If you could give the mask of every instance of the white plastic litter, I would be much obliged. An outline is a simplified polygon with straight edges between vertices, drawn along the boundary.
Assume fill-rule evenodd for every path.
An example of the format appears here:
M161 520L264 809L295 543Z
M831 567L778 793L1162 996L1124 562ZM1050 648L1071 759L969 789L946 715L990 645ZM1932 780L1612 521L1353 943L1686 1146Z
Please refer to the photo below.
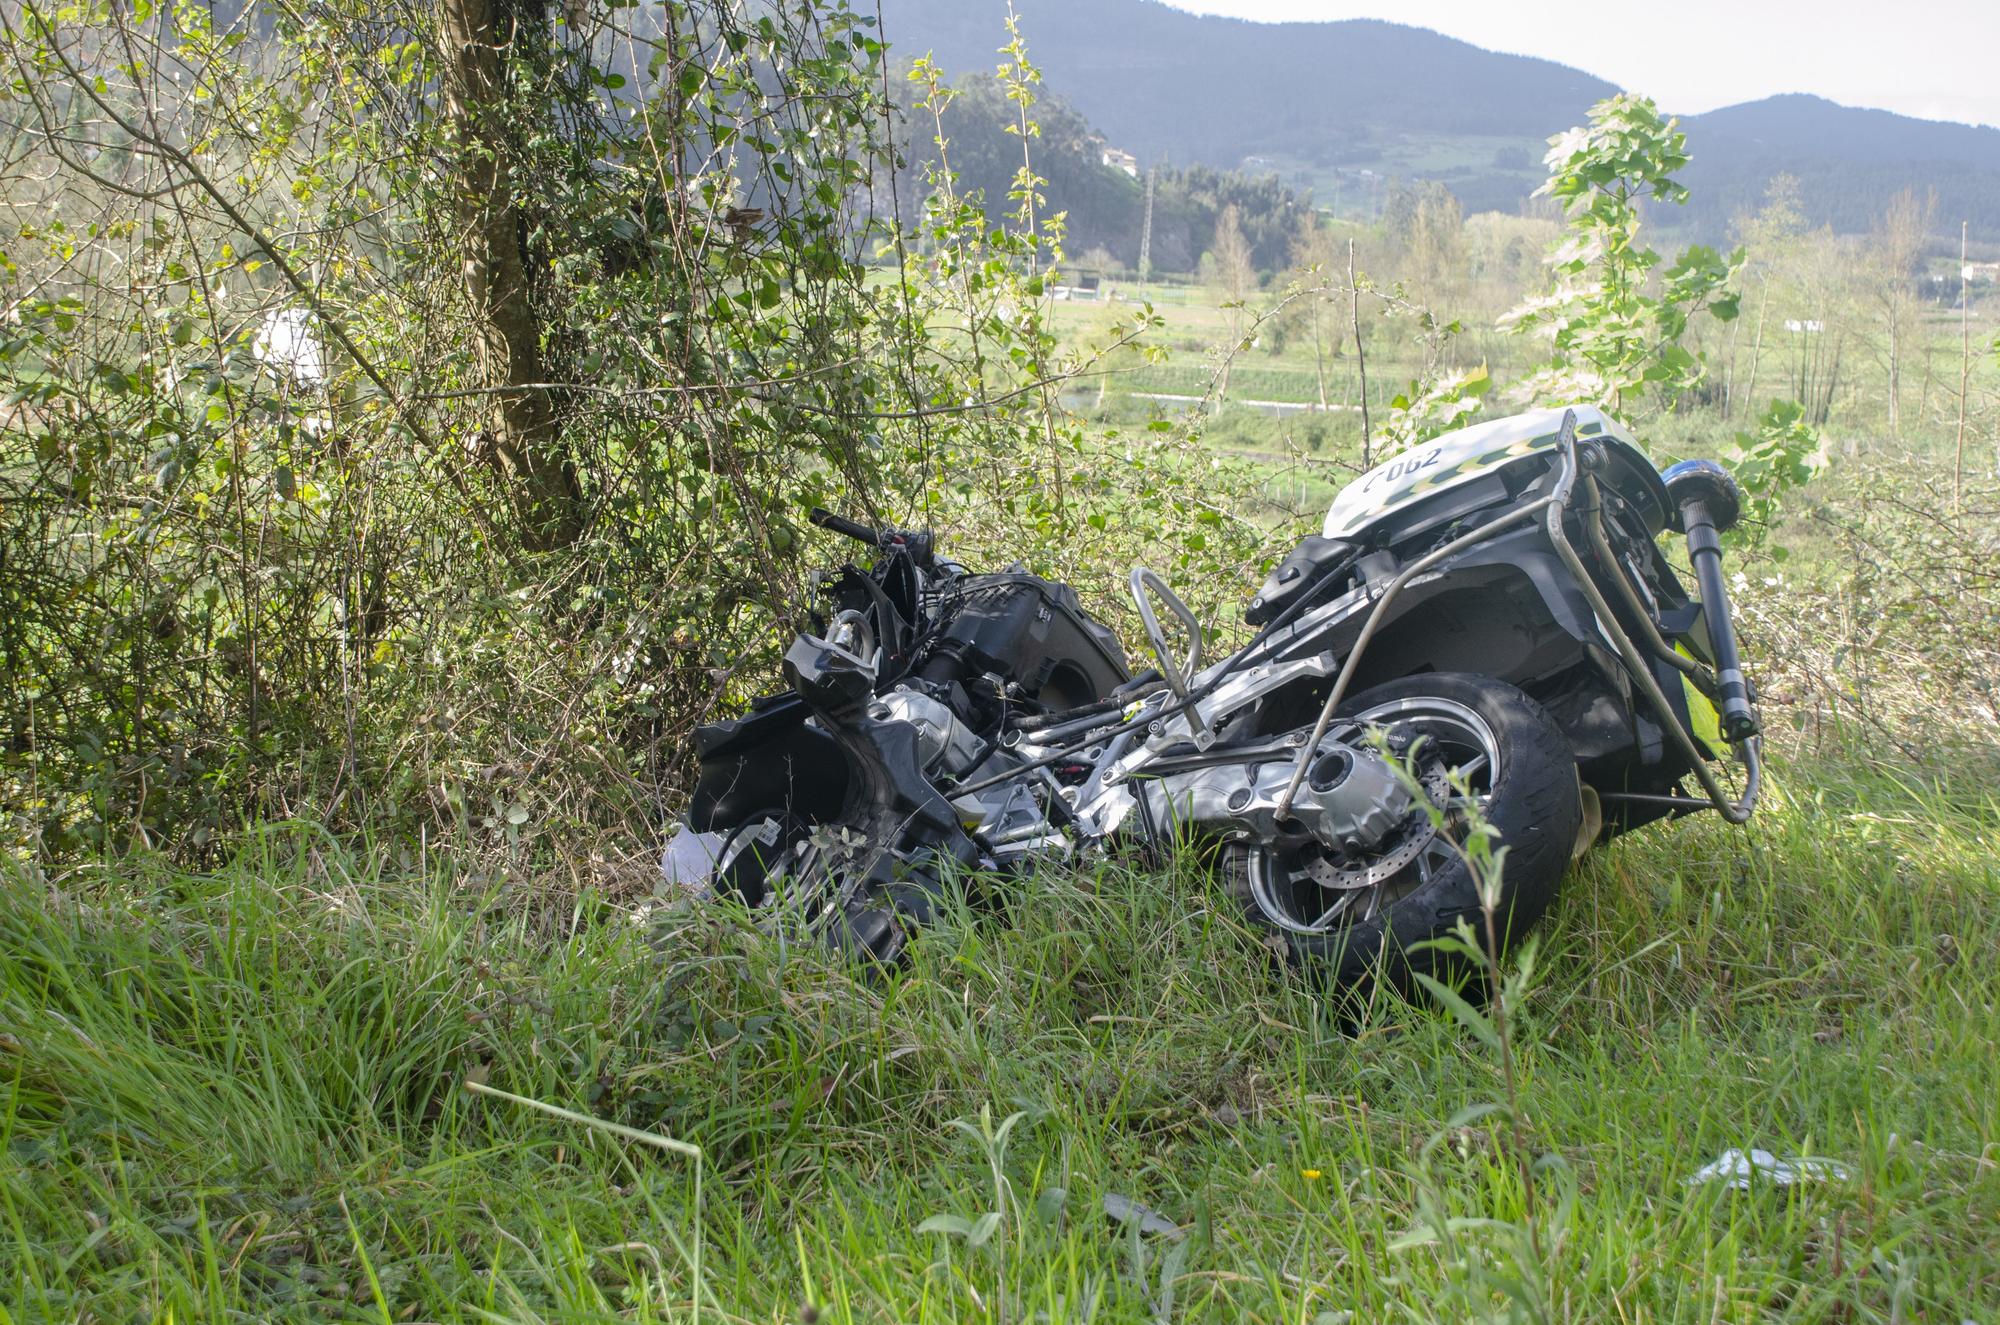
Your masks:
M316 388L326 384L327 375L325 348L309 309L292 307L273 310L264 319L253 340L252 350L255 357L302 388Z
M1718 1182L1731 1189L1748 1190L1756 1180L1766 1182L1774 1186L1787 1187L1805 1182L1844 1181L1851 1177L1851 1171L1844 1165L1832 1160L1798 1157L1780 1157L1761 1149L1742 1150L1731 1148L1685 1180L1684 1186Z
M703 893L710 888L724 844L724 835L712 832L698 832L682 823L667 844L662 857L661 866L665 884L670 888L683 888Z

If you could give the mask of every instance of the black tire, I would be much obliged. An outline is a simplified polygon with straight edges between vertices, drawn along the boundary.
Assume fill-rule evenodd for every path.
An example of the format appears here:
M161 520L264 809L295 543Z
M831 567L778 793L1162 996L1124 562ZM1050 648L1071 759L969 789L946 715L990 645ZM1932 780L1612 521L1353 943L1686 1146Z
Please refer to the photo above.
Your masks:
M1460 706L1482 719L1498 752L1483 812L1506 848L1502 904L1497 916L1502 943L1525 932L1550 906L1569 862L1583 814L1574 756L1559 728L1543 708L1510 684L1476 674L1428 673L1392 682L1354 697L1342 706L1342 716L1358 715L1403 701L1436 699ZM1280 868L1263 848L1230 843L1220 863L1225 889L1292 962L1342 987L1360 986L1379 968L1407 992L1410 971L1450 974L1434 949L1413 950L1418 944L1448 934L1463 917L1483 936L1482 912L1472 872L1456 852L1440 847L1425 876L1384 882L1381 904L1341 927L1306 933L1284 926L1268 914L1253 884L1253 872Z

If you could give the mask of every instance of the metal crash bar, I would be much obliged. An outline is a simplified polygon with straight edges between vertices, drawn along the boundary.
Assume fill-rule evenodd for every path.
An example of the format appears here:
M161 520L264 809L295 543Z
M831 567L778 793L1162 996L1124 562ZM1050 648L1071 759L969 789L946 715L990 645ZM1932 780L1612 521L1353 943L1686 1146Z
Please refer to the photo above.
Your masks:
M1198 618L1157 574L1144 566L1134 566L1130 572L1129 585L1146 634L1164 679L1185 712L1196 748L1205 752L1213 743L1216 737L1196 704L1190 703L1189 680L1199 672L1203 659L1203 631ZM1185 664L1177 664L1151 603L1152 594L1157 594L1168 609L1187 629L1191 641Z
M1746 787L1741 799L1732 799L1677 716L1636 646L1619 625L1564 532L1561 509L1552 509L1547 520L1549 537L1588 600L1602 630L1618 650L1632 678L1646 696L1661 721L1686 756L1715 809L1730 823L1744 824L1751 817L1759 787L1761 768L1761 751L1755 738L1739 743L1736 748L1746 767ZM1606 799L1626 800L1631 793L1611 793ZM1614 563L1607 571L1622 577L1625 571ZM1687 800L1698 806L1691 798L1672 797L1669 804ZM1574 447L1573 430L1567 428L1572 451ZM1594 521L1598 513L1593 509L1589 514Z

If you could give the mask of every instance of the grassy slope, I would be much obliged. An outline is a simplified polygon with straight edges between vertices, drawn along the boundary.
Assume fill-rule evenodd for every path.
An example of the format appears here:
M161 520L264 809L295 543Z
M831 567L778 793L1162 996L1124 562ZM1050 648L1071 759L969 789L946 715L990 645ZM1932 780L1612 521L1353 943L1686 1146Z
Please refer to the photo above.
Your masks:
M263 849L213 877L140 869L0 885L0 1320L562 1320L683 1318L693 1298L694 1166L453 1089L482 1062L494 1085L681 1136L706 1148L702 1268L710 1319L821 1320L1152 1319L1170 1269L1176 1320L1465 1319L1468 1263L1520 1273L1507 1229L1463 1225L1457 1250L1392 1249L1428 1199L1458 1216L1519 1220L1521 1184L1481 1123L1423 1149L1459 1109L1499 1093L1492 1056L1447 1019L1384 999L1347 1035L1299 985L1271 976L1255 943L1197 879L1047 877L1018 887L1005 913L958 918L923 937L911 968L880 989L708 918L668 918L649 942L624 910L593 901L537 915L509 891L272 832ZM2000 937L1999 809L1990 790L1922 786L1890 775L1781 767L1769 812L1747 831L1701 821L1657 827L1602 852L1570 879L1519 1035L1536 1143L1569 1161L1542 1191L1551 1316L1575 1320L1989 1320L2000 1310L2000 1059L1994 1052ZM1754 1144L1848 1163L1853 1181L1737 1195L1681 1182L1725 1147ZM1025 1109L1002 1166L1020 1209L976 1252L915 1228L928 1215L993 1210L993 1176L979 1146L950 1122ZM1191 1229L1177 1265L1100 1214L1104 1193L1131 1195ZM1038 1221L1036 1196L1066 1188L1066 1214ZM1558 1231L1547 1198L1567 1189L1575 1206Z

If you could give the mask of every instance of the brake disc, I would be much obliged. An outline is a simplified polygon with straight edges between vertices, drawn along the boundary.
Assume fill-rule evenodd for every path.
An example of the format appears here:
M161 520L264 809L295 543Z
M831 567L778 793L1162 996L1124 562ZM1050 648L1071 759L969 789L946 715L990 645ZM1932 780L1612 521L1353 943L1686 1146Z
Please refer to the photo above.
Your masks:
M1322 852L1303 865L1304 873L1322 888L1337 890L1353 890L1373 887L1395 876L1417 859L1434 835L1426 816L1419 810L1405 826L1402 842L1386 853L1376 856L1361 864L1345 865L1338 864Z
M1374 887L1397 875L1415 861L1437 836L1429 811L1422 806L1412 809L1399 831L1400 841L1386 852L1361 863L1343 865L1330 858L1321 850L1303 864L1303 872L1320 887L1332 890L1356 890ZM1433 807L1441 808L1448 804L1451 793L1447 774L1440 762L1429 762L1419 775L1418 779Z

